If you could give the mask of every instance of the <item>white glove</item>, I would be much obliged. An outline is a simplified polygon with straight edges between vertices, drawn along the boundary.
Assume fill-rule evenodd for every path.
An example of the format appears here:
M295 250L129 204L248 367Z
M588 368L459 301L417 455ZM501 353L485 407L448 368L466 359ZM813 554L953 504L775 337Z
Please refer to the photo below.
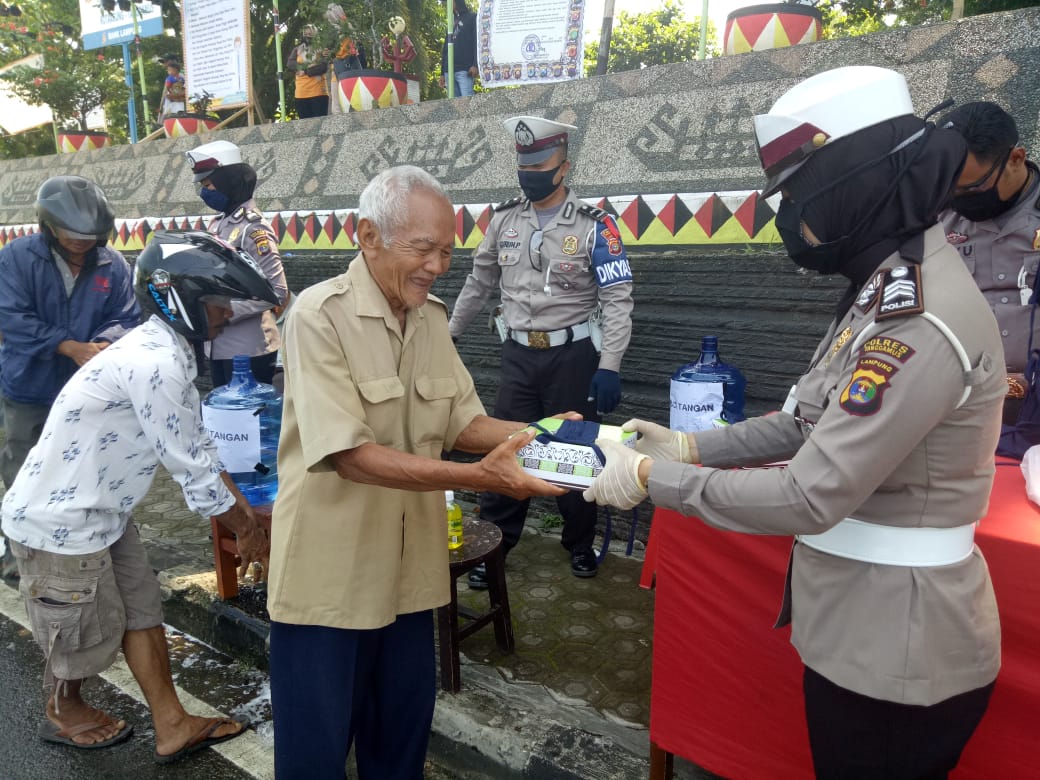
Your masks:
M596 440L606 459L605 467L589 488L582 493L587 502L612 506L622 509L629 509L637 505L647 497L648 491L640 482L638 475L639 464L648 457L618 442L601 438Z
M685 433L671 430L663 426L648 421L637 419L630 419L622 425L622 430L629 432L638 431L641 435L636 444L636 451L646 455L655 460L669 461L687 463L691 463L689 442Z

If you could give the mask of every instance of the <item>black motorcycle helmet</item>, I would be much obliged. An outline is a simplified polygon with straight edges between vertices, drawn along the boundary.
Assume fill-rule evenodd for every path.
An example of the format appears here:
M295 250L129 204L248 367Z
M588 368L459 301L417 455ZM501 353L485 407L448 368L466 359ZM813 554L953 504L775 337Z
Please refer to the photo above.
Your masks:
M262 300L278 306L279 300L270 283L251 257L211 234L199 231L178 232L158 230L136 260L134 275L135 294L144 312L157 315L190 341L207 341L209 326L204 303L207 297L246 300Z
M37 218L41 231L53 242L56 238L56 232L60 227L74 238L85 239L95 238L98 247L104 247L115 225L114 213L103 191L93 182L80 176L63 175L49 178L39 188L36 199Z

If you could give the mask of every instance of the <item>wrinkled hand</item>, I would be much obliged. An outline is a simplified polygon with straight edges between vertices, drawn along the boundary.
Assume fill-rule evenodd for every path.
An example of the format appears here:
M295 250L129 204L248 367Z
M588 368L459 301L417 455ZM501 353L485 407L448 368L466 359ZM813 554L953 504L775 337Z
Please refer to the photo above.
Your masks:
M613 411L619 403L621 398L621 384L618 372L600 368L595 373L591 381L588 396L589 401L595 401L597 412L601 414L607 414Z
M538 432L521 430L515 433L489 453L477 465L481 470L480 482L483 489L503 494L518 499L534 496L556 496L565 494L567 490L534 477L522 470L516 458L517 452L533 440Z
M671 430L663 426L651 422L638 419L630 419L622 425L622 430L630 432L637 431L642 435L636 442L636 451L646 455L655 460L691 463L689 441L685 433Z
M590 487L583 492L585 501L625 509L633 508L646 498L648 493L638 478L639 464L648 457L616 441L600 438L595 441L606 457L606 463L604 469L595 479Z
M249 515L250 522L244 524L241 530L236 533L236 543L241 562L238 574L240 580L244 579L247 573L253 572L253 579L257 582L266 581L269 564L270 548L270 542L268 533L261 525L256 515L251 511ZM269 522L270 516L266 515Z

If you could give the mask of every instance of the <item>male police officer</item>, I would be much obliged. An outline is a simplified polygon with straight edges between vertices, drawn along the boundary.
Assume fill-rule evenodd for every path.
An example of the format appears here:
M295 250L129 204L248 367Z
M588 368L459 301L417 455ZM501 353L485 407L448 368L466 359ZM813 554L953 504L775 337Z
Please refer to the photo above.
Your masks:
M579 411L590 421L614 410L621 398L619 368L631 334L632 274L615 222L607 213L584 203L563 183L572 166L568 158L568 133L576 127L532 116L516 116L503 123L515 139L519 183L524 195L498 205L485 237L473 257L473 268L457 300L448 330L455 339L463 332L497 287L502 290L502 374L494 415L501 418L535 420L565 410ZM571 552L572 573L578 577L594 577L598 566L592 549L597 515L595 507L584 503L577 492L556 499L564 521L562 545ZM480 500L481 516L502 528L506 552L518 543L529 503L486 492ZM487 588L482 569L470 574L470 587Z
M1040 170L1025 154L1014 119L998 105L988 102L972 102L956 108L944 116L938 126L956 130L968 142L969 152L949 209L941 217L948 241L957 248L996 316L1003 341L1009 381L1009 401L1023 393L1025 388L1021 375L1027 364L1030 335L1030 297L1040 256ZM1034 321L1033 344L1040 348L1040 317ZM1005 410L1013 422L1018 403L1008 403Z

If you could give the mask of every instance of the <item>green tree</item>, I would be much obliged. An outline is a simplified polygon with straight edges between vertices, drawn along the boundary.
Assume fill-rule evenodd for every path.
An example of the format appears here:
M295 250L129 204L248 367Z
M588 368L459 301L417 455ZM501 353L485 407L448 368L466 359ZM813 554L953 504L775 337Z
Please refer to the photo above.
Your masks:
M818 5L823 12L826 37L845 37L864 34L893 26L902 26L933 23L950 20L954 0L866 0L827 0ZM1031 7L1036 4L1030 0L964 0L964 16L970 16Z
M19 66L2 75L12 92L30 104L50 106L58 127L86 130L86 115L96 108L104 108L110 121L114 113L119 116L119 103L125 103L128 93L124 80L120 58L111 58L112 49L88 51L82 49L79 39L79 13L77 0L42 0L24 6L23 15L0 26L0 50L6 62L31 55L42 55L43 67ZM37 148L37 144L31 140L23 145L8 138L2 148L10 153Z
M633 70L654 65L682 62L697 59L700 38L700 20L685 21L682 0L665 0L659 9L635 15L622 10L613 27L607 69L608 73ZM585 58L586 77L594 74L599 41L586 43ZM709 20L707 32L706 56L720 55L714 24Z

